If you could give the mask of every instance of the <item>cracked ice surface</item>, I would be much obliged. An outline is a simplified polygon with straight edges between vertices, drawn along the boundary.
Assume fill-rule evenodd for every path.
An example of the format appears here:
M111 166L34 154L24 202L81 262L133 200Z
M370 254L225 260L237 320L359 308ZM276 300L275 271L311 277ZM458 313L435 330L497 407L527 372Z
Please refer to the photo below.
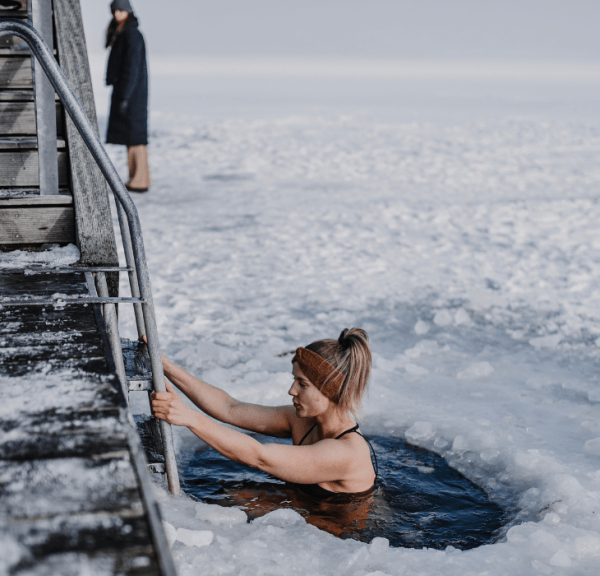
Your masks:
M597 372L600 353L599 236L600 122L543 117L543 110L535 117L511 117L456 124L383 122L361 115L326 113L217 119L154 113L150 152L154 184L150 194L135 198L142 220L163 350L186 369L243 400L273 404L288 403L290 356L277 356L321 337L336 337L343 327L362 326L370 333L374 356L373 382L362 413L364 431L398 435L441 455L517 515L499 542L465 552L389 548L383 539L366 544L322 533L288 510L250 523L226 522L227 509L202 514L190 499L175 500L158 488L165 519L172 526L173 553L181 574L348 574L353 576L431 574L596 574L600 559L600 388ZM191 451L200 442L178 429L178 450ZM122 313L123 330L134 333L133 318ZM111 152L123 174L126 169L121 149Z

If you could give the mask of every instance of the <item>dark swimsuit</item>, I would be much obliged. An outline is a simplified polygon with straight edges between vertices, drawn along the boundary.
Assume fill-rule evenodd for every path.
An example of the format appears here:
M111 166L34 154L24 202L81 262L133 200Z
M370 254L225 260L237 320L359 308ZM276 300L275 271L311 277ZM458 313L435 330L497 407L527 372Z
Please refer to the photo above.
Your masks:
M374 449L368 439L358 432L359 424L341 433L335 439L339 439L347 434L355 432L364 438L369 447L373 457L373 466L375 474L375 480L372 487L365 491L357 493L335 492L326 489L317 484L303 484L289 483L291 486L308 495L319 499L328 498L333 496L358 497L366 495L370 493L374 490L378 474L378 465ZM302 438L298 445L299 447L317 425L316 422Z

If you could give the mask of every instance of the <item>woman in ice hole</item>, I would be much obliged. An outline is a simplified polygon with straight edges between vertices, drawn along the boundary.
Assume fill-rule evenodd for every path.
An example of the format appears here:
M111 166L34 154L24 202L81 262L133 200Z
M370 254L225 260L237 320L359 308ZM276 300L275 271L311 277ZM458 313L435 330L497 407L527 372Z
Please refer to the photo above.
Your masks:
M369 380L371 365L371 355L366 332L359 328L342 331L338 340L328 339L314 342L305 348L298 348L292 360L294 380L289 392L293 399L293 406L268 407L238 401L222 390L195 378L163 356L163 366L166 377L199 408L200 412L186 406L167 382L167 392L154 392L152 402L154 415L174 425L187 427L202 440L228 458L259 469L291 484L296 488L316 498L324 498L340 494L366 494L373 490L377 474L371 459L371 446L360 433L354 419ZM222 422L265 435L292 438L294 445L262 444L250 436L221 425L202 413Z

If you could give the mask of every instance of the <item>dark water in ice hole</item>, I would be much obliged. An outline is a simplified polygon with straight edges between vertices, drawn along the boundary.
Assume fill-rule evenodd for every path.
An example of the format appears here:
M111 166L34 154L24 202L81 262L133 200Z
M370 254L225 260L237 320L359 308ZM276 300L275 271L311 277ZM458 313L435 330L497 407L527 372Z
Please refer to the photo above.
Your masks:
M337 536L369 542L375 537L386 537L396 547L443 549L450 545L464 550L492 542L507 519L501 508L489 500L485 492L449 466L443 458L392 437L369 436L377 455L380 476L374 493L357 500L314 501L309 497L286 487L285 483L263 472L229 460L209 447L191 455L182 463L184 490L201 501L226 506L240 506L252 520L278 508L293 508L309 522ZM291 443L291 441L255 436L261 442Z

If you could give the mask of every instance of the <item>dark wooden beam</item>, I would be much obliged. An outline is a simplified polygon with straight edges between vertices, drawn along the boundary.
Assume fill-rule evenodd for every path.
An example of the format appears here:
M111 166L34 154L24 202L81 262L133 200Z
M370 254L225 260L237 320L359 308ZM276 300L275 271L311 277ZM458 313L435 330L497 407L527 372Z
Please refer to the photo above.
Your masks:
M72 122L67 117L67 140L71 165L71 180L75 206L77 244L81 252L81 259L84 264L97 265L118 265L118 258L106 183L104 178ZM54 0L55 24L60 65L91 122L98 132L98 127L80 4L79 0ZM107 275L111 295L118 295L118 275Z

